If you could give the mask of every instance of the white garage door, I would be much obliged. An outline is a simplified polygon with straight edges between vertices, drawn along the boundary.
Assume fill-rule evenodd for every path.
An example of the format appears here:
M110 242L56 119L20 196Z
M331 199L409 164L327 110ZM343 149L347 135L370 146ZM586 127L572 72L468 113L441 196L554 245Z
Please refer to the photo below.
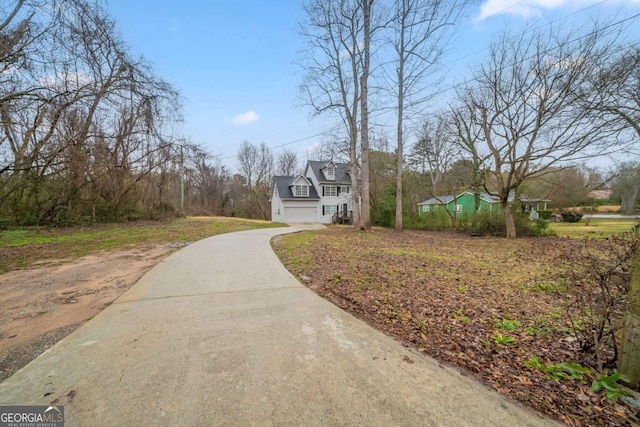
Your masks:
M284 207L285 218L285 222L316 222L316 207Z

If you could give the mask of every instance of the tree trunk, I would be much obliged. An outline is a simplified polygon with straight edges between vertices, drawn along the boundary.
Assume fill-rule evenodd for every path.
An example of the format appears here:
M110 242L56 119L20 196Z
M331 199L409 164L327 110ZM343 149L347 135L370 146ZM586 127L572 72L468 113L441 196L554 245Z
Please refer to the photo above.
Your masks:
M621 209L622 213L629 214L634 214L636 211L637 202L640 191L640 187L639 189L636 185L635 187L626 192L621 195Z
M399 44L400 48L399 60L397 74L398 78L397 121L397 139L396 162L396 199L395 222L395 231L403 231L403 206L402 204L403 200L402 196L403 190L402 186L403 158L403 125L404 103L404 88L405 84L404 79L405 55L404 49L405 43L405 27L403 18L403 23L400 32L400 40Z
M515 223L512 210L509 205L508 201L502 201L501 203L504 214L505 219L506 231L506 238L515 239L516 237L516 232Z
M363 0L363 54L364 58L363 62L362 73L360 80L361 135L361 194L362 202L360 224L360 228L369 231L371 230L370 205L370 185L369 180L370 176L369 153L369 130L368 93L368 79L370 71L371 12L373 0Z
M619 362L618 367L618 371L629 379L629 386L637 391L640 381L640 252L637 251L633 258L632 263L631 280L629 292L627 299L627 305L624 317L623 335Z
M403 162L403 145L399 138L399 142L397 150L396 181L396 201L395 224L395 231L403 231Z
M356 227L360 224L360 189L358 175L358 162L356 148L356 144L350 144L350 157L351 163L350 168L352 188L352 225ZM354 141L357 136L357 130L355 136L352 136Z

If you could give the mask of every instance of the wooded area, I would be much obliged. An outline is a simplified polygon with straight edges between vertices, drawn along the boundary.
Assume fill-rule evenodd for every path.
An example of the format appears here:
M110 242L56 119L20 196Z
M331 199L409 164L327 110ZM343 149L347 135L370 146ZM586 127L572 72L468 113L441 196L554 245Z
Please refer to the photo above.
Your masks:
M386 0L316 0L305 2L306 20L301 23L301 34L308 47L299 62L304 75L299 93L314 114L334 117L338 126L327 133L326 145L310 158L350 162L356 226L367 229L373 224L403 228L403 216L409 227L415 226L416 204L430 197L463 190L486 191L501 198L504 208L510 190L552 199L558 208L584 201L591 190L609 187L627 214L635 211L639 192L638 162L629 159L614 170L598 171L576 165L586 158L630 150L639 138L640 101L638 97L640 49L635 41L623 37L634 16L581 29L531 29L497 38L486 59L467 80L453 88L439 89L440 62L458 21L468 10L466 1ZM0 8L0 126L0 222L19 225L100 222L179 215L221 215L268 219L272 175L299 172L302 165L295 152L246 141L238 148L237 171L181 134L181 96L174 87L157 75L144 58L134 58L102 3L92 0L57 0L46 5L19 0ZM438 92L448 94L450 108L437 111L426 107ZM388 129L379 124L383 119L395 124Z

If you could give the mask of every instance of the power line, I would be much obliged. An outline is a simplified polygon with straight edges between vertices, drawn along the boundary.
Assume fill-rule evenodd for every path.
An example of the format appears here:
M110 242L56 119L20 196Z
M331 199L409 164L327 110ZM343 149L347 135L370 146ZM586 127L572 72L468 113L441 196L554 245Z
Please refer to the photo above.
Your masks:
M541 52L536 53L536 55L549 53L588 37L607 30L638 18L640 13L639 13L612 23L604 27L582 35ZM271 147L266 147L270 151L322 136L326 136L343 128L343 125L336 125L328 130ZM413 102L412 105L417 105L422 103L437 96L461 87L477 80L476 77L444 88L418 100ZM527 58L524 58L512 63L504 65L497 70L503 70L513 66L519 62L534 59L533 55ZM377 115L375 111L369 115L371 120L387 114L387 111L379 111ZM591 5L557 20L565 19L587 9L595 5ZM237 154L218 158L221 160L229 159L238 157ZM520 36L528 32L536 30L543 26L539 26L526 31L520 34ZM523 0L505 9L506 10L525 1ZM405 149L411 148L416 143L405 146ZM609 0L602 0L598 5ZM407 107L411 108L411 104ZM517 37L515 36L509 39Z

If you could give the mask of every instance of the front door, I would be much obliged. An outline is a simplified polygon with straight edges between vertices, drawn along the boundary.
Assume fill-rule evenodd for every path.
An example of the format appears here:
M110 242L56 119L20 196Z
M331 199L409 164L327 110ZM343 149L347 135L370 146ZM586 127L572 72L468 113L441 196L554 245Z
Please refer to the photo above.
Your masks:
M343 205L343 216L346 216L348 212L348 205L349 204L345 203Z

